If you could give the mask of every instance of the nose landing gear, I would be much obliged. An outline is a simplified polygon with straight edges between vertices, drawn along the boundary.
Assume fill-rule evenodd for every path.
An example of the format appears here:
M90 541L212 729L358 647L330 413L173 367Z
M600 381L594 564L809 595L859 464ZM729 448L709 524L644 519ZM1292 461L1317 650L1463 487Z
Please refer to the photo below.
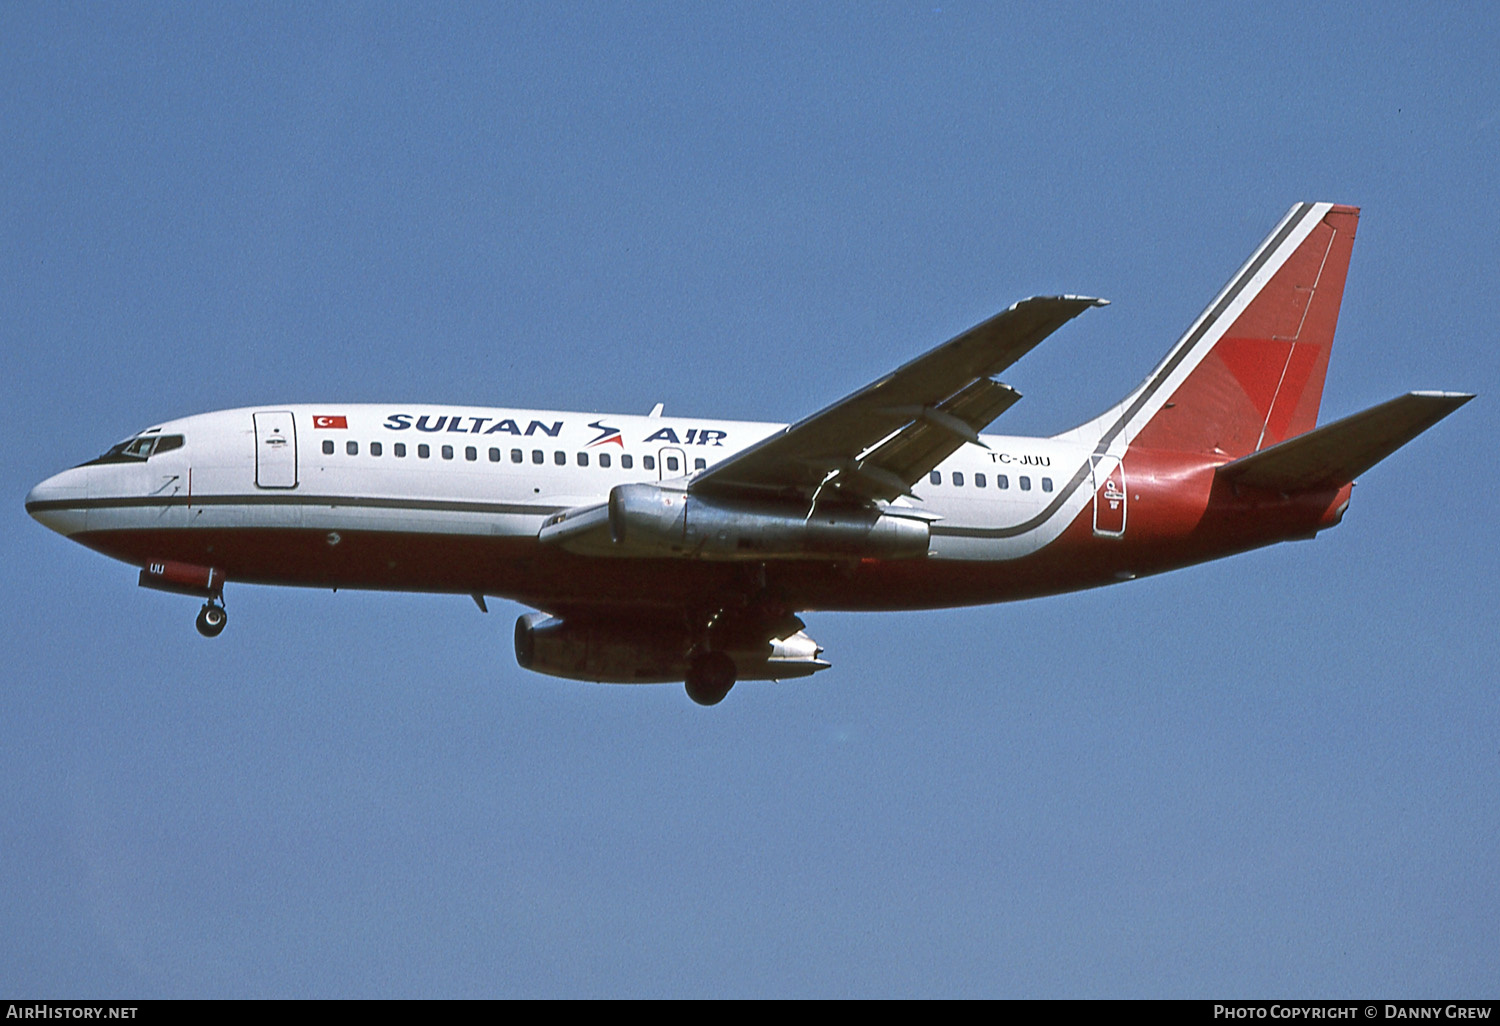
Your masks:
M196 628L202 636L212 638L222 633L227 622L227 616L223 604L224 573L221 569L167 560L150 563L140 571L138 582L140 586L171 593L195 596L206 600L196 620Z
M224 629L227 623L227 614L223 606L211 600L202 607L196 619L196 628L201 635L208 638L217 637Z

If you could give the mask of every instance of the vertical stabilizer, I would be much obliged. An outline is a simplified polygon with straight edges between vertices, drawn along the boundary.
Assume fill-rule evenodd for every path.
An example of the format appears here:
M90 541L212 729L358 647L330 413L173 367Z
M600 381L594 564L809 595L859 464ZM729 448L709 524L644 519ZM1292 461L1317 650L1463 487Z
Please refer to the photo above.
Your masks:
M1104 451L1119 450L1128 445L1240 457L1308 431L1315 426L1358 219L1358 208L1324 203L1296 204L1196 321L1147 380L1120 405L1076 431Z

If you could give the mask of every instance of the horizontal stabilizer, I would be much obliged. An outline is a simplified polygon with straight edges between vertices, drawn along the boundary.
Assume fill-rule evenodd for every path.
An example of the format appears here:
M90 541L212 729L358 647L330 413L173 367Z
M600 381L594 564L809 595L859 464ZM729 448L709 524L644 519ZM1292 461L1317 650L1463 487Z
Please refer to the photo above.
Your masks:
M1287 493L1343 486L1473 398L1472 394L1439 392L1413 392L1233 461L1218 468L1218 476L1235 484Z

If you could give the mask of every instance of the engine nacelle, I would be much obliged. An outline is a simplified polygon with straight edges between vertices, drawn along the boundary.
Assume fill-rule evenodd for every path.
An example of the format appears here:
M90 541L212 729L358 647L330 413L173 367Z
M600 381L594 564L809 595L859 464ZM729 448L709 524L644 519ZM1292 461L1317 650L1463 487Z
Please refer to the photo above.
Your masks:
M612 683L659 683L685 680L692 643L686 631L651 625L603 620L562 620L539 612L518 617L515 628L515 657L522 668L549 675L585 681ZM799 631L789 637L756 644L746 643L724 649L734 662L738 680L788 679L807 676L829 667L814 639Z
M776 559L902 559L926 556L930 542L929 526L925 519L858 507L820 508L815 514L772 503L731 503L647 484L635 483L616 486L609 495L607 516L610 540L617 554L753 561Z

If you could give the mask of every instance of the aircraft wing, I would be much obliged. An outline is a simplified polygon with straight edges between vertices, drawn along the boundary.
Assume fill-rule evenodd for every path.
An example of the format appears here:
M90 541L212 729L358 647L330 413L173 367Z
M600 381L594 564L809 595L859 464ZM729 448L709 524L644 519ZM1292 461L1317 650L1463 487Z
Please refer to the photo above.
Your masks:
M1074 295L1025 299L847 397L697 475L688 487L691 492L794 492L813 496L830 487L867 499L893 499L905 493L930 470L965 443L978 442L978 433L1020 397L1014 389L991 380L1066 322L1091 306L1106 305L1104 300Z

